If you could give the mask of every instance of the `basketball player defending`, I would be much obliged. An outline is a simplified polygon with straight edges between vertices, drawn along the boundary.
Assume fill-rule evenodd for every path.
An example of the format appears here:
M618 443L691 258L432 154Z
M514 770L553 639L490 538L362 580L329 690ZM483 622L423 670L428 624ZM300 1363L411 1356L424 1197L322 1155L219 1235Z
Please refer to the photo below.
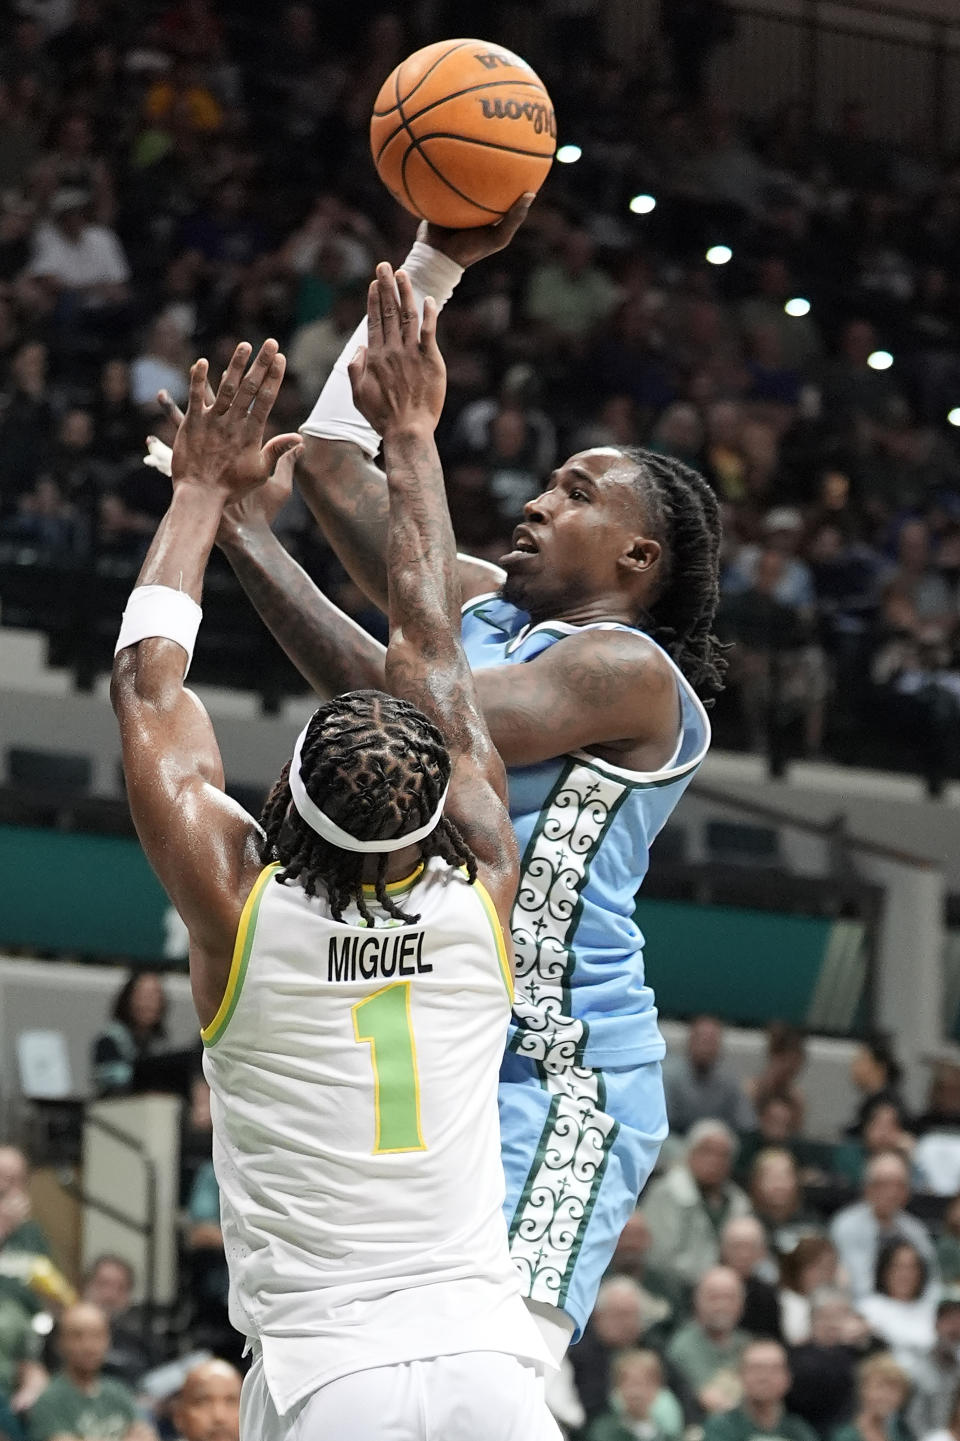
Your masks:
M213 1097L214 1151L230 1280L230 1317L251 1342L254 1362L242 1392L243 1441L529 1441L557 1437L536 1368L548 1360L508 1255L497 1108L497 1076L510 1012L511 956L503 937L518 882L518 853L505 806L505 773L482 718L459 636L459 582L434 433L446 385L430 304L421 329L411 291L401 278L401 315L391 273L370 288L369 352L352 366L358 405L383 435L390 490L388 694L368 690L342 696L313 713L268 800L260 826L223 793L223 770L210 719L184 681L199 623L202 580L225 504L265 479L276 456L299 443L292 435L259 447L285 364L270 340L244 375L250 347L239 346L211 405L205 404L206 361L192 367L189 406L173 452L174 493L124 613L112 685L131 808L145 851L190 931L190 973Z
M720 521L715 495L700 475L668 457L609 447L571 456L528 507L501 567L460 556L464 643L490 733L508 768L510 809L521 853L521 880L511 922L517 957L517 997L501 1075L500 1108L511 1251L531 1306L557 1358L585 1325L618 1237L657 1158L666 1129L660 1062L664 1049L633 912L653 843L706 754L711 730L701 701L721 685L723 661L711 630L717 603ZM277 482L229 514L220 542L251 600L288 655L318 690L384 685L384 650L325 599L271 533L268 522L286 495ZM383 473L372 463L381 439L352 402L346 365L365 335L365 323L346 347L303 430L306 449L299 486L325 534L358 586L385 608L388 495ZM424 231L405 264L418 297L448 298L463 268L509 243L529 207L525 196L499 226L471 231Z

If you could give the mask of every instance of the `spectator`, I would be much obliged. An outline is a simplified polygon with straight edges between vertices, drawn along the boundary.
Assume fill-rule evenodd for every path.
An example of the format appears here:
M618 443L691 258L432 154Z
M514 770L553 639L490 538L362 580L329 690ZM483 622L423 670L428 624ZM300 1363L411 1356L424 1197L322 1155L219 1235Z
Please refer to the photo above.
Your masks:
M132 972L118 994L112 1008L112 1021L107 1030L96 1037L93 1047L94 1081L98 1095L125 1094L134 1087L137 1061L154 1053L166 1042L165 1022L167 1002L160 977L154 971Z
M791 1347L789 1354L793 1380L787 1403L789 1408L805 1420L824 1438L830 1437L836 1428L851 1419L855 1406L857 1369L870 1342L866 1323L854 1312L846 1295L841 1291L825 1288L815 1292L812 1301L811 1335L804 1343Z
M929 1131L960 1131L960 1065L953 1047L931 1058L932 1070L926 1108L916 1120L915 1126L919 1134Z
M717 1266L705 1271L694 1291L694 1317L676 1332L665 1351L667 1359L685 1385L690 1419L726 1410L737 1400L738 1392L735 1369L750 1339L740 1325L744 1302L744 1290L739 1276L728 1267Z
M196 1171L188 1201L189 1228L188 1240L192 1272L192 1291L195 1307L194 1326L222 1349L230 1344L231 1336L227 1320L228 1279L221 1222L219 1189L212 1162L208 1161Z
M749 589L725 597L718 621L729 638L738 643L731 660L731 679L736 683L751 748L766 753L795 717L802 722L808 752L814 754L820 749L828 681L822 651L813 643L807 617L800 609L777 600L777 592L785 578L787 562L781 552L769 547L760 553Z
M610 1409L596 1418L587 1430L587 1441L633 1441L639 1434L649 1441L679 1441L682 1430L682 1412L677 1402L664 1387L663 1367L656 1353L649 1350L628 1350L619 1353L612 1366L613 1389L610 1400ZM673 1402L672 1425L665 1425L663 1401L665 1397Z
M98 1307L108 1319L110 1330L110 1344L103 1366L104 1375L117 1379L136 1392L145 1373L160 1362L156 1347L149 1340L145 1318L133 1306L135 1274L132 1266L121 1256L108 1253L100 1256L92 1263L84 1279L81 1294L83 1300Z
M15 1252L33 1255L50 1256L50 1246L43 1229L31 1217L31 1206L29 1190L29 1166L25 1153L16 1146L0 1145L0 1249L8 1255Z
M912 1374L915 1364L931 1353L935 1339L935 1320L938 1288L928 1286L928 1266L916 1248L908 1242L894 1239L883 1244L878 1257L875 1291L858 1302L858 1309L875 1335L883 1341L901 1365Z
M49 454L53 423L53 410L48 396L47 379L48 353L44 344L33 341L24 344L15 352L11 368L12 385L6 397L6 404L0 415L0 514L13 512L21 496L31 491Z
M52 221L41 223L36 234L34 251L27 274L55 299L61 295L69 298L81 313L118 305L127 299L130 268L120 242L114 231L89 220L89 197L86 191L65 188L55 195L51 204Z
M848 1278L855 1302L870 1294L873 1289L881 1247L886 1240L901 1239L911 1242L935 1276L935 1252L926 1228L904 1209L910 1197L909 1169L901 1156L888 1153L872 1158L866 1169L862 1200L841 1210L831 1221L830 1234Z
M751 1342L743 1351L739 1368L742 1385L742 1401L734 1409L708 1417L704 1429L704 1441L749 1441L756 1436L772 1436L789 1441L815 1441L815 1435L807 1422L785 1410L784 1401L791 1386L791 1376L785 1350L776 1340L765 1339Z
M105 362L101 372L99 392L92 411L96 451L105 461L118 466L142 455L144 443L144 420L131 398L131 382L130 369L125 360L114 358Z
M960 1435L960 1390L952 1396L947 1419L943 1427L925 1433L916 1429L912 1418L910 1423L914 1436L923 1437L923 1441L955 1441ZM912 1407L907 1416L912 1416Z
M57 1326L57 1342L63 1365L32 1407L28 1419L28 1441L65 1441L66 1436L81 1441L99 1441L106 1436L120 1441L155 1441L153 1428L138 1420L134 1394L119 1382L104 1378L102 1371L109 1345L109 1328L104 1312L89 1303L81 1302L65 1309Z
M0 1276L0 1403L9 1405L18 1415L32 1405L47 1383L47 1374L40 1362L41 1339L32 1324L32 1309L21 1289L5 1276Z
M945 1209L943 1220L943 1230L937 1240L936 1249L938 1267L944 1284L952 1287L960 1282L960 1196L954 1196Z
M890 1355L882 1354L867 1358L858 1368L858 1408L853 1421L834 1432L833 1441L912 1441L911 1435L902 1418L902 1413L910 1394L910 1377Z
M767 1028L767 1055L764 1067L759 1074L746 1082L745 1089L755 1113L770 1099L784 1099L790 1106L796 1128L802 1129L806 1103L797 1082L806 1064L806 1048L804 1035L798 1028L775 1020Z
M934 1343L927 1354L914 1358L909 1371L915 1387L906 1416L909 1426L915 1437L927 1437L930 1432L957 1429L956 1401L960 1395L960 1294L947 1292L941 1298L936 1307Z
M947 634L955 623L955 610L949 588L931 561L929 528L923 520L915 519L904 522L900 530L897 547L898 564L889 578L888 585L902 602L909 606L917 626L936 627ZM874 1063L877 1068L885 1064L882 1050L874 1054ZM896 1076L888 1082L895 1088Z
M750 1174L754 1161L761 1152L770 1150L787 1151L797 1160L797 1148L804 1145L799 1136L800 1119L793 1101L782 1095L767 1095L757 1108L757 1127L739 1138L739 1152L737 1158L737 1178L741 1184L745 1180L750 1184Z
M796 1160L797 1148L800 1143L800 1118L793 1100L777 1094L770 1094L763 1099L756 1108L756 1128L741 1136L741 1144L738 1156L738 1179L748 1178L753 1161L760 1152L769 1149L787 1150Z
M619 290L607 274L596 265L594 245L587 232L571 229L565 238L558 259L543 262L532 271L526 298L526 315L541 327L546 337L553 337L559 344L580 342L615 309L619 296Z
M776 1289L770 1278L776 1275L776 1267L770 1257L765 1232L760 1222L754 1216L743 1216L728 1221L721 1237L720 1261L739 1275L744 1287L745 1302L741 1324L751 1335L780 1340L779 1304Z
M179 1441L239 1441L241 1377L235 1368L227 1362L215 1359L195 1366L188 1372L173 1408L173 1419L177 1428Z
M569 1354L578 1393L588 1421L601 1414L607 1404L613 1357L627 1349L640 1347L648 1328L642 1291L638 1283L628 1277L615 1275L604 1281L601 1285L593 1312L579 1344L570 1350Z
M780 1284L779 1296L781 1329L784 1338L790 1346L802 1344L810 1339L812 1320L812 1299L821 1289L836 1287L838 1257L833 1243L824 1236L808 1235L800 1238L793 1250L780 1258Z
M143 350L134 360L130 369L130 391L134 405L146 409L153 415L159 414L157 399L158 392L165 389L176 405L185 406L188 386L187 353L183 335L175 321L162 317L152 324Z
M708 1268L715 1265L719 1256L719 1237L726 1222L749 1212L747 1196L730 1180L737 1142L729 1128L721 1121L702 1120L696 1123L687 1134L685 1160L649 1186L643 1208L653 1239L650 1255L651 1264L671 1272L692 1286Z
M757 1155L753 1163L749 1192L755 1214L763 1226L771 1249L776 1256L784 1256L793 1251L801 1237L819 1233L822 1229L818 1218L806 1207L796 1161L787 1150L766 1150Z
M311 397L318 394L326 381L348 338L354 331L363 313L363 298L366 292L359 285L352 285L334 296L329 314L299 327L294 333L289 346L288 363L290 372L296 379L302 395Z
M748 1130L752 1122L752 1112L734 1075L723 1058L723 1026L715 1017L699 1015L689 1025L684 1056L669 1055L664 1065L664 1080L668 1115L672 1132L684 1134L698 1121L712 1119L724 1121L733 1131Z
M642 1295L645 1337L652 1328L658 1333L670 1327L674 1315L680 1305L682 1288L667 1274L649 1266L647 1260L652 1242L648 1222L643 1212L637 1208L632 1214L621 1233L609 1270L610 1276L627 1276L639 1285Z
M896 1058L889 1038L878 1035L862 1043L858 1048L851 1063L850 1073L852 1081L861 1095L856 1115L847 1129L847 1135L860 1136L863 1125L874 1105L881 1099L902 1107L900 1085L902 1070Z
M759 564L766 549L784 557L776 585L771 594L781 605L809 616L814 610L815 594L811 570L799 556L804 534L804 522L801 513L792 507L782 506L770 510L763 520L765 546L743 546L725 582L726 592L731 593L755 586ZM791 1065L796 1068L792 1081L802 1068L803 1060L802 1038L794 1028L785 1028L786 1048L781 1052L780 1061L789 1070Z

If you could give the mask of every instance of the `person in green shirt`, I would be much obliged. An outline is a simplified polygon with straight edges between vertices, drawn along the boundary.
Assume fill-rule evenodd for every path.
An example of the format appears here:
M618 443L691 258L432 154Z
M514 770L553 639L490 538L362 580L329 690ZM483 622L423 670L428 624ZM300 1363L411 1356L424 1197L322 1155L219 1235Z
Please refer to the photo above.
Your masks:
M852 1422L834 1431L830 1441L912 1441L912 1434L901 1417L912 1390L912 1381L907 1372L886 1352L865 1359L858 1369L858 1410Z
M762 1438L769 1438L773 1441L817 1441L817 1436L807 1422L784 1411L784 1399L792 1383L785 1348L778 1342L766 1339L752 1342L745 1348L741 1357L739 1371L742 1388L741 1404L731 1410L710 1416L704 1426L704 1441L758 1441Z
M744 1305L744 1289L740 1278L730 1267L716 1266L704 1273L694 1293L694 1318L674 1334L666 1350L666 1358L682 1379L696 1403L697 1414L688 1420L722 1409L736 1398L736 1381L733 1375L750 1337L739 1325Z
M656 1353L649 1350L629 1349L616 1355L611 1370L613 1385L609 1409L594 1419L586 1434L586 1441L661 1441L678 1441L683 1429L682 1411L676 1398L665 1388L662 1364Z
M133 1393L121 1383L103 1377L102 1370L109 1344L109 1327L104 1313L91 1303L81 1302L66 1309L61 1316L58 1328L58 1344L64 1368L48 1385L30 1411L27 1422L28 1441L132 1441L156 1441L153 1428L138 1419Z
M26 1307L17 1287L0 1275L0 1400L11 1402L15 1396L17 1408L30 1403L26 1398L34 1399L48 1379L39 1361L41 1341L31 1322L32 1311Z

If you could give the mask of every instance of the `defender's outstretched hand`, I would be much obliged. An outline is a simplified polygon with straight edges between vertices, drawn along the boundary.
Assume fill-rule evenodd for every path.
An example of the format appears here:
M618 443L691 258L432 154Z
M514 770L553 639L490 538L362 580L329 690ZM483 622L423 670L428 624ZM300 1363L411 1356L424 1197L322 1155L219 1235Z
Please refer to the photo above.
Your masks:
M206 400L208 364L205 359L198 360L191 369L188 407L174 443L171 464L174 487L189 480L224 492L230 496L239 496L268 480L281 456L300 444L299 434L286 434L274 438L264 447L262 435L283 379L285 360L274 340L267 340L251 365L246 369L252 348L246 342L238 345L212 402Z
M521 196L498 223L467 229L446 229L424 221L419 228L417 238L443 253L462 266L467 267L504 249L510 244L526 217L536 195L532 191Z
M420 428L434 430L441 414L446 388L446 368L436 340L437 308L431 296L426 299L421 324L412 287L404 271L396 272L385 262L377 266L377 277L368 288L368 346L360 348L348 367L356 406L383 439L399 431Z

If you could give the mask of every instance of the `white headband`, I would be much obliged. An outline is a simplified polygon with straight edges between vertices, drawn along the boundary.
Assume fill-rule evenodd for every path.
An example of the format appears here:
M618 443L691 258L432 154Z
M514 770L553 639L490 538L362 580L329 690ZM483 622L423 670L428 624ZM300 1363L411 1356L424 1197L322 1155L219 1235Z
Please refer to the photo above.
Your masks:
M295 808L303 820L322 838L337 847L354 852L369 853L393 852L419 842L435 830L441 818L449 786L445 787L434 813L426 823L417 829L398 837L366 841L357 839L332 821L308 795L300 774L302 749L310 724L309 720L296 741L290 768L288 779Z

